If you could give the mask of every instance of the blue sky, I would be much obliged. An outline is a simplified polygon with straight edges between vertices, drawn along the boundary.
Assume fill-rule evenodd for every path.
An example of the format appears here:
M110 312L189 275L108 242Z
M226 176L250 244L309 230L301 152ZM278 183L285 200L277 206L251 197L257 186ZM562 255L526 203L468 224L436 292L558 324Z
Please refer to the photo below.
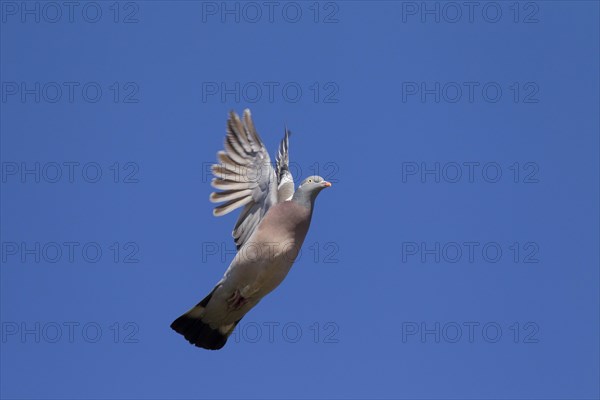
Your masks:
M599 5L593 1L482 2L469 6L461 2L326 2L234 3L184 1L82 2L72 8L62 3L1 1L0 5L1 141L1 397L13 399L124 398L599 398L599 350ZM303 253L282 285L246 316L226 346L216 353L194 348L168 327L172 320L207 294L231 261L234 246L230 234L237 215L213 218L207 168L222 147L227 112L251 107L257 128L273 155L286 123L293 132L290 151L297 182L317 171L335 183L319 197Z

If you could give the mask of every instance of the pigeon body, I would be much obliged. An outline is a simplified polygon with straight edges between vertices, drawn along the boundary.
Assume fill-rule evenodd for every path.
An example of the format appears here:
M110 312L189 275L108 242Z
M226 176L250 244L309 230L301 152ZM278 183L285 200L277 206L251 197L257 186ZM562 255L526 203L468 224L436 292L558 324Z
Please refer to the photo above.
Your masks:
M332 185L317 175L306 178L295 193L293 179L289 170L288 146L289 134L287 128L279 149L276 170L271 167L269 157L252 123L250 112L245 110L243 124L235 113L231 113L228 122L228 132L225 144L226 152L219 152L218 156L222 164L213 166L213 172L217 178L212 182L214 187L226 190L211 195L211 201L225 201L226 203L215 208L215 216L223 215L240 207L244 207L233 231L233 236L238 248L238 252L223 277L203 300L172 323L171 327L195 346L213 350L222 348L240 320L265 296L276 288L286 277L298 254L308 231L312 216L314 203L319 191Z

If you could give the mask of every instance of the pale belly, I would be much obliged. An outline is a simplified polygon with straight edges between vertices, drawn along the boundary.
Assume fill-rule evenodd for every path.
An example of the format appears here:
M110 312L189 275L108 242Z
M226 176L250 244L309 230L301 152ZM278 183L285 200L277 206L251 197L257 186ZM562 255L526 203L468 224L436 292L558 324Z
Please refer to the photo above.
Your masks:
M236 262L243 264L243 268L237 268L226 273L226 280L230 280L235 283L242 296L249 299L255 297L261 298L276 288L284 280L291 268L298 253L299 247L294 241L290 241L283 243L271 242L263 243L249 243L240 250L236 257Z
M279 286L290 270L297 256L304 241L310 222L310 212L288 201L277 205L269 210L261 224L239 251L225 273L206 309L205 321L217 326L234 323L240 319L265 296Z
M272 256L256 259L250 252L246 253L241 248L232 265L236 262L243 262L244 264L237 267L228 269L214 294L205 311L204 321L216 327L234 323L240 319L257 304L265 296L275 289L284 280L291 268L296 252L287 250L274 252ZM237 292L240 296L239 305L231 305L231 298L236 296Z

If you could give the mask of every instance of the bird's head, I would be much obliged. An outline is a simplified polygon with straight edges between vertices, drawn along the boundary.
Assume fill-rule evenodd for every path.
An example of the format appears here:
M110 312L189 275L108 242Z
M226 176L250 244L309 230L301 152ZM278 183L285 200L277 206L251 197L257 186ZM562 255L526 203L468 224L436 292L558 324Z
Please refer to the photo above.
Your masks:
M321 176L315 175L308 177L302 181L298 188L298 191L301 191L311 195L310 197L315 197L322 189L327 188L333 185L329 182L324 180Z

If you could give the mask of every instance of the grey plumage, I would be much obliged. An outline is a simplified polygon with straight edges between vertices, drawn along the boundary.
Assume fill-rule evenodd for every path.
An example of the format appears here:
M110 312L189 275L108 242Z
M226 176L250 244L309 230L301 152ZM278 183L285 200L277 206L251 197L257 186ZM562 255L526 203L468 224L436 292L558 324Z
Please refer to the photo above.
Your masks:
M220 164L214 165L212 186L221 191L210 194L210 201L225 203L214 208L214 216L224 215L238 208L243 207L233 231L234 240L238 248L238 252L223 277L203 300L172 323L171 327L196 346L211 349L218 349L224 346L228 337L245 314L281 283L289 271L302 245L309 228L315 199L321 190L332 185L319 176L312 176L304 180L295 192L293 181L289 168L289 132L287 128L279 148L275 170L271 165L269 156L253 124L249 110L244 111L243 121L232 111L228 120L225 150L218 153Z

